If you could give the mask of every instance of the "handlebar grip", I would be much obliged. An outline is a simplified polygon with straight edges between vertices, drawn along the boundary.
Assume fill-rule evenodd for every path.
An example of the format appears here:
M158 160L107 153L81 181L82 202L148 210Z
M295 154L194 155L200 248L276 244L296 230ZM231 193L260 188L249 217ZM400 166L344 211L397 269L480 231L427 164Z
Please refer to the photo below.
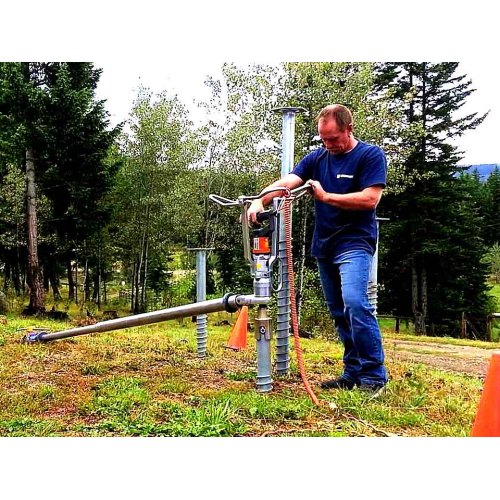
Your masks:
M271 216L273 216L275 211L269 210L266 211L260 212L256 214L256 221L260 223L264 222L265 221L270 220Z

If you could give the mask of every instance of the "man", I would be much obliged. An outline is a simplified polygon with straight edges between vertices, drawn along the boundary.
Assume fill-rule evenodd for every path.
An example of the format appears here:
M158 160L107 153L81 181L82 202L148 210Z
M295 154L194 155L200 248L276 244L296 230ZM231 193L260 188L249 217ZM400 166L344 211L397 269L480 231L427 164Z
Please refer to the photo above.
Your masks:
M384 355L379 327L367 294L368 281L372 258L376 247L377 231L375 211L386 183L386 157L379 147L357 140L353 135L353 118L349 109L339 104L325 106L317 118L318 132L324 146L306 155L290 173L270 186L287 186L292 190L309 180L315 200L315 227L312 244L312 254L317 260L324 295L341 341L344 347L343 372L339 378L325 381L320 386L325 389L353 389L357 387L375 397L381 394L387 382L387 374L384 365ZM256 216L277 194L271 193L265 197L252 203L248 211L250 221L256 223Z

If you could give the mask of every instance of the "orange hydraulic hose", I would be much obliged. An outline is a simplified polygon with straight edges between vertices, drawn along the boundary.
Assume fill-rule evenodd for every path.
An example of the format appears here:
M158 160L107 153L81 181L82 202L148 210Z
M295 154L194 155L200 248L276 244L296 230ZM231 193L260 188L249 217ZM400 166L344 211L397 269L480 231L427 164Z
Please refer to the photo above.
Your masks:
M300 375L307 393L314 404L320 407L320 402L309 384L305 370L299 338L299 328L297 315L295 291L292 249L291 240L292 240L291 227L291 216L292 198L286 198L284 206L284 220L285 234L286 254L290 295L290 305L294 343Z

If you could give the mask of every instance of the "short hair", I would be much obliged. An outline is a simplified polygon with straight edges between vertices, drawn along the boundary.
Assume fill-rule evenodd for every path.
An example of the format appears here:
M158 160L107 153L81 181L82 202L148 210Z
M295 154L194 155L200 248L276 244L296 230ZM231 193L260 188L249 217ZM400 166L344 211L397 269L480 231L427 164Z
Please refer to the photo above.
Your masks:
M323 108L318 115L315 122L319 122L320 119L325 119L334 120L342 131L346 129L348 125L353 125L353 117L351 111L346 106L339 104L332 104Z

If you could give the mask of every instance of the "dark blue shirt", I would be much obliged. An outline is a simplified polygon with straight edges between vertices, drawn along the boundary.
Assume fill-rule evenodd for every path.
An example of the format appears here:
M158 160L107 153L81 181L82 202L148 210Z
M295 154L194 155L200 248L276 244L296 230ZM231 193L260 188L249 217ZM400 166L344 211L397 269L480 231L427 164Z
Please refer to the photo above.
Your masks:
M305 181L310 179L319 181L326 192L341 194L359 192L368 187L375 186L385 187L387 166L385 154L380 147L359 141L355 148L347 153L333 155L323 148L319 148L305 156L291 172ZM319 258L334 257L348 250L364 249L373 254L376 248L377 230L375 209L369 210L346 210L315 200L315 226L311 251L313 256Z

